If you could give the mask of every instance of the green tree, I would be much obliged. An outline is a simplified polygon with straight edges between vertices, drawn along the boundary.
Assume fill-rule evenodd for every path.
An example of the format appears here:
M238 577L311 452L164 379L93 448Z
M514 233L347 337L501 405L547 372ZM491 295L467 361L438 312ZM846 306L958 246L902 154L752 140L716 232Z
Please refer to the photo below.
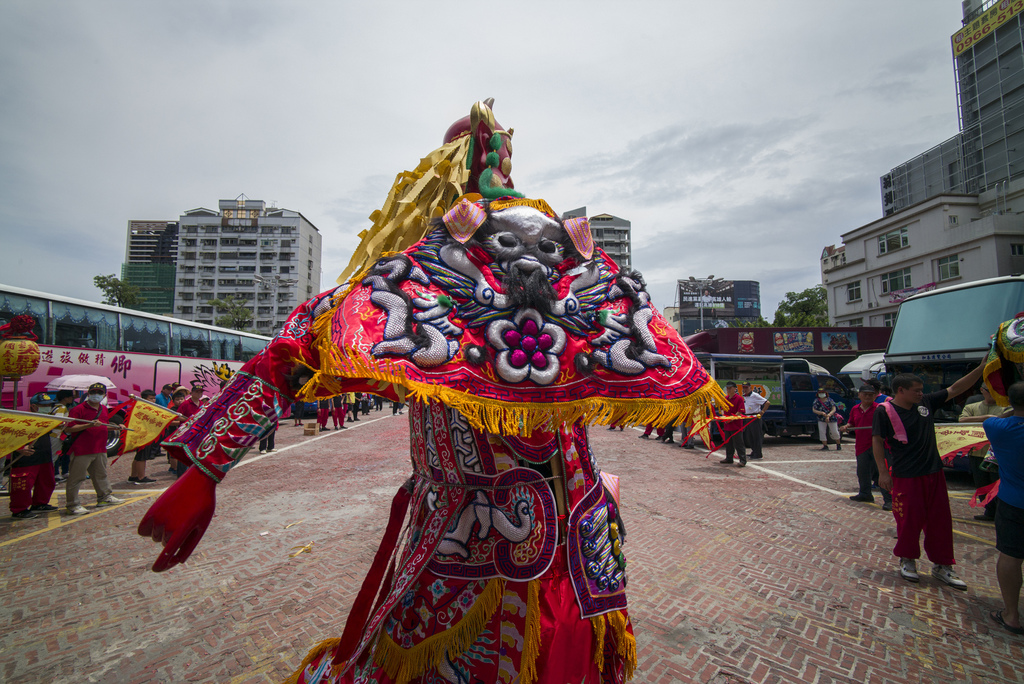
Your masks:
M246 332L250 332L249 327L253 321L254 317L253 309L244 303L243 299L228 295L222 299L210 299L210 305L217 307L218 312L223 313L215 321L216 325Z
M773 325L762 316L760 316L756 319L742 319L738 318L733 321L730 327L737 328L761 328L770 327Z
M108 275L100 275L93 277L94 284L104 295L104 304L128 308L137 308L143 304L145 300L141 295L140 288L121 281L113 274Z
M827 290L820 284L800 292L787 292L784 299L779 305L776 311L773 323L775 327L825 327L829 325L827 305Z

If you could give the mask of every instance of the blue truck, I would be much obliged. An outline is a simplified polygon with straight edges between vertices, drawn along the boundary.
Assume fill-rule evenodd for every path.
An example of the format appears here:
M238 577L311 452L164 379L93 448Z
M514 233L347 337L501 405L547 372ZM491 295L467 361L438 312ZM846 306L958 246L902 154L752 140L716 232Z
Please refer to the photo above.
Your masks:
M771 404L763 417L765 433L772 436L784 436L817 435L817 418L810 409L819 389L824 388L839 407L839 412L845 417L856 401L856 394L839 379L824 368L806 360L767 355L740 355L697 353L696 357L722 387L729 381L751 383L752 389L768 399Z

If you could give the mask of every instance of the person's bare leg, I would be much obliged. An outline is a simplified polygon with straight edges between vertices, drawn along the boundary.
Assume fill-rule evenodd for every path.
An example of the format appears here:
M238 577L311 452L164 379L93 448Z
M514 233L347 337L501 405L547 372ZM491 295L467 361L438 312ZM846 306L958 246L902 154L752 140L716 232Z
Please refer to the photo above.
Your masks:
M1019 628L1021 624L1018 607L1022 585L1022 566L1024 559L1017 559L1000 552L997 562L997 579L1004 604L1002 615L1004 623L1009 626Z
M145 461L133 461L131 465L131 477L141 479L145 477L146 464Z

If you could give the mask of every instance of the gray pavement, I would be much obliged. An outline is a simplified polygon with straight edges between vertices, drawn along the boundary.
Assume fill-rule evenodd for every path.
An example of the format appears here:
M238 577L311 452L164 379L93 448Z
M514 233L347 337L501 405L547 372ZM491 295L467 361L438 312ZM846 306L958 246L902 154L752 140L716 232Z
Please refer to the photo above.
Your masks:
M967 478L950 474L958 569L970 588L964 593L932 581L925 560L919 586L900 581L891 552L895 532L892 514L845 499L855 487L853 450L821 452L813 441L767 439L764 459L743 469L718 464L719 456L639 439L637 430L611 431L597 427L590 434L601 467L621 477L623 515L628 533L630 610L638 640L639 666L634 681L716 684L751 682L1023 682L1024 642L990 622L988 611L998 607L993 526L972 521ZM218 489L218 512L191 561L162 575L149 571L159 547L135 534L135 526L153 498L173 480L160 460L151 462L151 474L160 481L147 491L127 484L128 459L113 466L115 490L130 502L75 519L57 512L33 521L0 520L0 680L7 682L278 682L285 678L317 640L340 635L349 608L382 534L391 497L409 473L407 417L383 412L365 417L348 430L303 438L300 428L281 427L277 452L244 461ZM87 505L93 500L87 483L83 488ZM53 503L64 504L60 488Z

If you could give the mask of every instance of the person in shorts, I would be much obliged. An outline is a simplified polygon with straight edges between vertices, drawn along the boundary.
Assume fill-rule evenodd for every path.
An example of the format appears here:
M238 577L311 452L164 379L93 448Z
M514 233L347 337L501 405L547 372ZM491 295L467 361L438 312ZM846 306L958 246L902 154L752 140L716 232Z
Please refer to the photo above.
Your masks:
M1012 414L1001 417L992 417L985 420L983 426L999 465L999 504L995 513L996 547L999 552L996 568L997 579L1004 606L1002 610L991 613L992 619L1013 634L1024 635L1019 606L1022 583L1022 566L1024 562L1024 382L1017 382L1010 386L1007 393L1012 409Z

